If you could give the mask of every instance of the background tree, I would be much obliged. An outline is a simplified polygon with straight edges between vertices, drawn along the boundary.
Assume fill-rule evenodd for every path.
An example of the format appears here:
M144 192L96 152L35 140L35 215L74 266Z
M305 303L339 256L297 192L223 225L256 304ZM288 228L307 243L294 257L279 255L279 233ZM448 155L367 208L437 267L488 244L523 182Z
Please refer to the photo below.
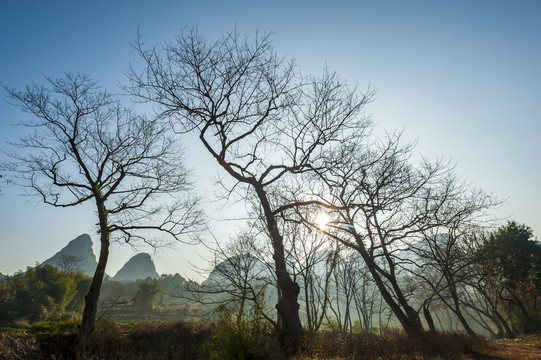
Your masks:
M532 229L527 226L512 221L493 232L484 240L478 249L477 254L487 279L498 298L499 307L520 321L521 331L534 332L539 330L539 320L535 321L536 312L539 313L539 305L541 297L541 244L534 239Z
M112 310L120 306L125 305L131 302L136 290L132 288L132 284L106 279L102 284L100 291L100 296L98 304L98 311L97 318L98 320L104 317Z
M333 278L333 273L336 266L336 261L337 253L333 251L327 240L323 234L305 226L298 226L295 224L289 224L285 230L288 252L289 267L296 278L299 279L301 287L300 299L302 302L301 309L304 313L307 328L310 333L317 332L324 322L330 302L330 289Z
M196 32L182 33L172 42L165 43L161 49L156 47L147 50L139 37L135 46L146 65L142 72L132 68L129 74L131 81L129 91L144 101L153 102L163 118L170 118L176 131L194 133L202 144L227 174L231 191L235 190L256 200L266 225L273 251L273 257L280 297L276 307L282 322L281 337L283 348L287 353L295 352L302 343L303 331L298 310L299 285L294 282L287 268L283 236L278 228L282 210L301 205L283 197L280 189L296 175L322 167L322 155L331 144L359 136L369 123L360 113L370 96L359 96L334 75L327 73L322 77L302 78L293 63L277 57L268 36L258 36L252 41L244 40L236 33L228 34L212 44Z
M82 257L77 256L73 255L61 254L57 261L57 265L60 270L67 273L70 272L76 272L80 270L80 266L83 260Z
M274 329L278 326L275 317L275 312L267 308L267 302L272 301L276 302L276 280L273 275L272 266L261 256L262 250L258 248L256 238L248 230L240 234L224 245L217 243L212 248L211 272L206 280L200 284L193 282L185 282L183 287L172 295L186 300L190 303L197 303L210 310L204 315L214 315L218 312L227 311L229 317L236 320L236 323L241 324L249 313L251 321L266 320ZM205 274L209 269L201 269Z
M407 268L412 274L413 279L417 284L430 289L429 298L423 305L427 305L435 299L439 299L444 304L455 314L465 331L470 335L476 335L466 319L463 308L463 302L466 298L465 293L467 292L466 285L470 279L476 276L473 265L474 258L465 245L461 243L461 235L456 229L448 228L433 228L430 234L426 234L425 239L414 244L407 250L416 256L410 259L413 266ZM423 308L428 317L428 307L424 306Z
M123 107L116 97L100 89L89 76L68 73L62 78L47 78L48 86L28 85L24 91L6 88L10 99L24 111L30 114L29 119L20 122L34 131L16 143L19 149L10 154L15 161L5 166L15 184L21 185L31 195L37 195L44 203L57 207L72 207L88 201L95 202L97 212L101 247L97 267L86 298L81 325L75 341L84 348L94 327L98 300L107 262L111 237L127 242L141 240L152 244L156 238L151 238L149 231L156 231L176 239L193 231L200 220L200 213L196 207L196 200L186 194L191 188L178 151L179 147L167 134L166 130L159 121L151 121Z
M31 321L57 320L71 317L82 310L84 302L84 295L88 290L91 279L82 273L68 274L50 265L32 267L28 267L26 272L12 276L5 287L6 293L3 300L0 304L0 319L4 324L18 318L27 318Z
M160 281L147 278L147 279L140 281L137 286L137 290L133 298L133 307L142 313L147 314L151 312L156 306L160 298L162 290L162 286Z

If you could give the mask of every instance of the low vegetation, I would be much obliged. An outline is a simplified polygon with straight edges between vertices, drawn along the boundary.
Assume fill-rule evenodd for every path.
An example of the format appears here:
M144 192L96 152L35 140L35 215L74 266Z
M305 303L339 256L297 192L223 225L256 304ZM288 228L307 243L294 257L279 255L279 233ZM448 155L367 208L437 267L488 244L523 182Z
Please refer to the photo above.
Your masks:
M202 323L179 321L157 324L144 322L123 324L110 321L99 321L90 341L87 357L93 359L280 359L279 342L271 328L253 324L228 322ZM322 359L462 359L533 359L541 357L541 335L531 335L518 339L493 340L489 341L482 338L456 334L427 332L423 339L414 339L399 330L390 330L380 333L363 333L343 334L325 330L306 338L301 350L295 359L299 360ZM63 321L56 325L51 322L34 326L25 333L0 330L0 359L71 359L75 357L72 345L76 329Z

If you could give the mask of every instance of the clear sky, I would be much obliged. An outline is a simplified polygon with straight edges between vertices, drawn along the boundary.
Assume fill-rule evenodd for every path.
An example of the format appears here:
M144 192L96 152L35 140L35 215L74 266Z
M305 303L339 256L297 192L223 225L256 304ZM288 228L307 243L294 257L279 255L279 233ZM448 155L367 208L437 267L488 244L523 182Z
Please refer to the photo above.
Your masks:
M381 129L404 130L406 139L418 141L417 151L428 156L443 155L454 160L458 171L474 184L507 202L494 214L528 224L541 239L541 162L539 149L541 136L541 1L456 0L404 1L222 1L18 1L0 1L0 81L7 86L20 88L31 82L43 83L43 75L59 76L67 71L89 73L110 91L116 91L130 62L138 64L137 53L129 46L139 26L146 42L152 44L170 39L182 28L198 27L200 32L214 39L236 27L241 34L253 35L256 30L273 32L275 48L280 54L296 58L304 73L320 73L325 66L335 70L350 83L364 89L369 85L377 90L377 99L366 108ZM9 274L48 258L81 233L89 233L94 241L96 254L98 241L92 204L75 209L54 209L18 195L21 191L15 188L3 188L0 198L0 272ZM205 254L205 249L179 245L157 251L154 256L158 272L190 274L189 262L202 263L197 254ZM214 190L207 177L220 172L196 143L187 143L189 165L195 168L202 194L211 197ZM7 143L21 134L21 128L13 126L24 115L6 102L5 91L0 90L0 149L9 150ZM107 272L112 276L135 252L129 246L113 245ZM224 228L221 222L212 222L222 240L227 238L234 227Z

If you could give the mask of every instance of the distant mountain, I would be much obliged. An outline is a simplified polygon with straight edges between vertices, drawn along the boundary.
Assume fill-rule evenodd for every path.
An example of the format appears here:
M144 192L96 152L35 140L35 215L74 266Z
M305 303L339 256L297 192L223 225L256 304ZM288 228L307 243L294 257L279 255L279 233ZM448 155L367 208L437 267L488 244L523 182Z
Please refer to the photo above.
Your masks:
M148 253L139 253L131 258L117 273L111 280L116 281L134 281L147 278L158 279L159 277L154 264L151 257Z
M272 277L267 266L263 262L251 255L246 254L233 256L217 264L209 275L209 277L200 284L204 286L223 285L223 283L235 282L240 281L239 278L244 278L250 282L259 281L271 281Z
M88 234L82 234L70 242L65 247L50 258L41 263L41 265L51 265L65 271L80 271L90 276L93 276L97 266L97 262L92 247L92 240Z
M5 284L7 281L7 275L5 275L1 273L0 274L0 281L4 282Z

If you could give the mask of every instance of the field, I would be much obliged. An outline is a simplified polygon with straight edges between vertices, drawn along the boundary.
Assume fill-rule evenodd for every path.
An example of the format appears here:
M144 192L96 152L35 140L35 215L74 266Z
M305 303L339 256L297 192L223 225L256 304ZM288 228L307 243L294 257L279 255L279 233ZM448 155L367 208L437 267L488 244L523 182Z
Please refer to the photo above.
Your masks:
M179 321L160 324L138 323L120 324L108 321L99 323L86 355L90 359L280 359L276 340L265 329L244 327L225 327L216 323L197 324ZM482 360L541 359L541 334L528 335L515 339L490 340L453 334L442 334L428 333L423 341L411 339L399 331L390 331L383 334L363 334L341 335L330 332L321 332L306 339L306 344L295 360L338 359L382 360L387 359L416 360L431 359ZM0 359L20 360L25 359L72 359L76 356L70 346L74 336L73 331L59 332L44 328L33 333L0 332Z

